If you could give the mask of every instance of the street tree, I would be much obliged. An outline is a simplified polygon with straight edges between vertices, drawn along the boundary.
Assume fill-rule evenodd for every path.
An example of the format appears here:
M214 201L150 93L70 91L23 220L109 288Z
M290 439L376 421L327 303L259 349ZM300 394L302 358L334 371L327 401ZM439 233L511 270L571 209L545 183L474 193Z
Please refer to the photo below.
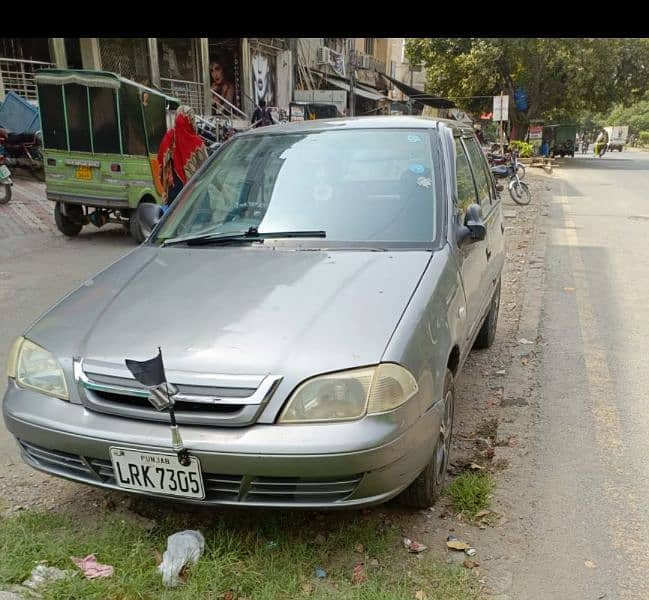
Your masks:
M491 111L491 96L504 92L510 96L510 117L517 137L524 137L531 120L574 120L585 111L606 112L616 103L629 104L641 97L649 86L649 39L535 38L414 38L408 40L406 51L410 64L423 64L427 70L427 91L434 96L453 98L460 107L471 112ZM518 89L523 90L527 99L527 107L517 108L513 99Z

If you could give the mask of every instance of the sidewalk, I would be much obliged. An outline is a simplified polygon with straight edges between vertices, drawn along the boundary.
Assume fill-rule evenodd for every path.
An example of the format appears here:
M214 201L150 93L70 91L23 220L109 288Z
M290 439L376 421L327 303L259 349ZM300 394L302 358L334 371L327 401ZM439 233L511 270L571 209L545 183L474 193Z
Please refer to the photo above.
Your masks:
M20 176L16 178L15 173L12 178L14 182L11 201L5 205L0 205L0 240L37 232L52 232L56 231L53 214L53 203L47 200L45 194L45 184L36 180Z

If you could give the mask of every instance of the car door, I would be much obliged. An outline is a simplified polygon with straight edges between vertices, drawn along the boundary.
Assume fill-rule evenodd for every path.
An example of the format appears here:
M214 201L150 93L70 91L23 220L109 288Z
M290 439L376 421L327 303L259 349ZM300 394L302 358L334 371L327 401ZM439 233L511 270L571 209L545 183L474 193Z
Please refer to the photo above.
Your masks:
M468 343L475 331L475 325L481 315L483 278L488 266L487 254L486 250L487 244L486 240L466 244L458 249L459 267L466 300L466 326L464 330L464 343ZM457 226L465 224L467 210L470 205L480 203L474 176L470 164L468 156L463 139L459 135L454 137L456 160L455 170L456 174L455 182L456 186L456 192L454 200L454 212Z
M493 181L487 165L485 157L474 136L463 138L463 143L466 149L474 179L478 196L478 200L482 210L482 218L487 230L482 250L486 260L485 270L481 273L478 305L479 307L476 328L480 326L482 318L488 309L499 275L502 264L503 242L503 232L500 200L495 192Z

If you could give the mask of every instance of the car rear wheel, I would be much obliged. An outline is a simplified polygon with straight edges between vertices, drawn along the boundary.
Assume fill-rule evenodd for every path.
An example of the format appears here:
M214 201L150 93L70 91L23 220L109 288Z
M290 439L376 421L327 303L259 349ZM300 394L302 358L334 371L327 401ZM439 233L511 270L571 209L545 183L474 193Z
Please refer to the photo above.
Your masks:
M482 326L474 343L474 349L485 349L490 347L493 343L495 339L499 309L501 285L499 282L492 298L491 304Z
M402 494L400 499L402 503L410 507L424 509L435 503L440 496L445 479L450 455L454 414L454 402L455 398L453 373L447 369L444 384L442 418L439 430L434 438L435 446L431 460L417 478Z
M55 221L58 229L65 235L69 237L74 237L79 234L83 227L83 211L81 206L75 205L67 205L64 210L63 203L57 202L54 211Z

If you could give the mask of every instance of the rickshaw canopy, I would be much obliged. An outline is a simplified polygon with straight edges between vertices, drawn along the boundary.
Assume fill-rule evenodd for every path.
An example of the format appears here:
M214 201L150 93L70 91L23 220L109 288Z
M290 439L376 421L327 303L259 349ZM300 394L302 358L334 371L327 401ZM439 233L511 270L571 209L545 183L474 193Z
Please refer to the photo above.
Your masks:
M62 69L47 69L36 72L36 78L41 116L44 145L46 149L80 152L143 156L157 153L159 143L167 128L167 111L179 107L179 100L154 89L111 72Z

